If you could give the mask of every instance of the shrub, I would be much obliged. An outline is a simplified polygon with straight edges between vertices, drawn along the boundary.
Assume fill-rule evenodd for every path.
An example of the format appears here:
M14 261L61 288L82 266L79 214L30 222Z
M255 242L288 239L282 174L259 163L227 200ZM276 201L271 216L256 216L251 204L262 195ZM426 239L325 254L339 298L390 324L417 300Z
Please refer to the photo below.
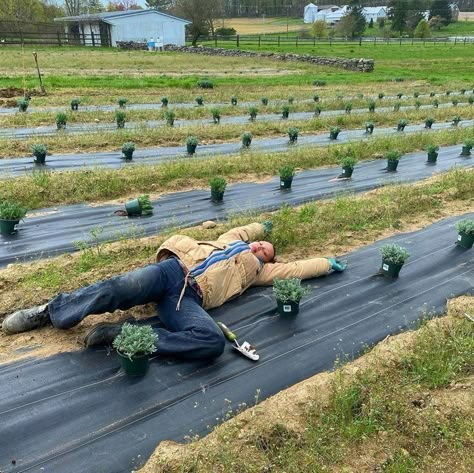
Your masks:
M290 111L290 107L287 105L286 105L282 107L282 118L287 119L289 116Z
M153 207L150 200L149 195L144 194L137 198L138 199L142 215L151 215L153 212Z
M408 122L406 119L400 119L398 123L398 129L401 130L405 128L407 126Z
M474 148L474 139L467 139L463 142L463 146L471 150Z
M225 179L221 177L212 177L210 180L210 185L211 191L217 193L221 194L224 193L225 189L226 189L227 183Z
M314 111L315 116L319 116L321 114L322 110L321 106L317 105L319 106L315 106Z
M414 98L418 98L420 94L419 92L414 92Z
M25 98L18 100L17 105L18 107L20 112L26 112L28 108L29 104L29 100L28 100Z
M220 27L215 29L215 35L220 36L233 36L237 34L237 32L234 28L230 27Z
M401 153L397 150L391 150L387 152L384 157L389 161L399 161L401 157Z
M426 151L429 153L435 153L439 151L439 146L435 144L430 144L426 147Z
M468 101L469 104L472 105L474 104L474 95L470 95L472 96L469 96Z
M151 354L157 350L155 345L158 340L158 335L155 333L150 325L133 325L128 323L124 323L120 333L115 339L112 346L123 355L127 357L131 360L137 356L143 356Z
M56 124L58 129L61 129L66 127L67 121L67 117L66 113L62 112L59 112L56 116Z
M42 143L38 143L36 144L32 144L31 148L32 152L33 155L37 157L40 156L45 156L47 153L48 149L46 145Z
M265 106L269 105L268 104L268 98L266 97L262 97L261 99L261 103Z
M77 110L81 102L79 98L73 98L70 103L71 110Z
M167 107L169 103L169 101L168 97L164 96L165 97L161 97L161 102L163 107Z
M209 80L205 79L206 80L199 80L197 84L198 87L204 89L213 89L214 87L213 82Z
M299 129L295 127L290 127L287 132L288 134L290 143L294 143L297 141L299 132Z
M297 278L281 279L275 278L273 282L273 292L277 300L278 300L284 303L290 302L294 302L299 303L303 296L309 293L311 291L307 288L301 286L301 279Z
M453 117L452 122L453 126L457 126L461 121L461 117L458 115L457 115Z
M164 115L166 122L168 126L172 126L174 125L175 117L175 112L171 110L167 110Z
M293 178L295 174L295 167L291 165L284 165L279 168L279 173L280 179L284 180L288 180Z
M188 136L186 140L186 145L193 146L197 146L199 142L197 137L193 136Z
M434 108L438 108L439 107L439 103L440 103L438 99L436 99L432 101L432 104Z
M401 102L398 101L394 103L393 110L395 111L399 111L401 106Z
M386 95L382 92L381 91L378 95L378 97L380 100L384 98L385 96Z
M401 92L397 94L398 99L401 99L403 96L403 92L402 94Z
M122 111L116 111L115 115L116 123L118 128L122 128L125 126L126 118L126 113Z
M124 97L122 97L118 99L117 102L120 108L125 108L126 105L128 101L128 99Z
M425 128L431 128L433 124L436 121L432 118L430 117L425 119Z
M348 114L350 114L352 110L353 106L352 102L346 102L344 105L345 112Z
M326 85L326 81L322 80L314 80L313 83L314 86L321 87Z
M365 127L367 133L372 133L375 127L374 123L372 122L366 122Z
M204 100L202 96L197 96L195 99L196 103L200 106L202 106L204 102Z
M329 132L330 130L330 136L332 139L336 139L341 130L339 127L330 127Z
M255 107L250 107L248 111L250 116L250 120L253 121L256 119L258 113L258 109Z
M238 102L238 100L236 96L232 96L231 99L231 105L236 106Z
M316 94L314 95L313 96L313 101L315 102L319 102L320 100L320 96Z
M289 98L288 96L288 102L289 104L293 104L294 102L294 97L290 96Z
M404 248L398 245L394 244L386 244L381 247L381 252L383 261L390 263L399 265L404 264L407 259L408 259L410 255L408 251Z
M415 107L417 110L421 107L422 103L420 100L416 100L415 103Z
M27 208L20 205L14 202L6 201L2 201L0 204L0 219L7 220L20 220L24 218L28 210Z
M357 158L353 157L355 156L346 155L339 158L339 164L340 164L342 168L349 168L353 169L354 168L356 163L357 163Z
M374 100L370 100L368 103L368 106L369 112L374 112L376 107L376 102Z
M253 138L252 133L248 132L244 132L241 137L243 147L247 148L251 145L252 139Z
M134 143L132 142L124 142L122 146L122 153L130 153L134 152L136 148Z
M457 231L461 234L474 235L474 220L470 219L464 219L459 221L455 224Z
M457 99L453 99L452 101L452 105L456 107L459 103L459 100Z
M211 112L214 123L216 124L220 123L221 113L220 109L216 107L212 107L214 108L211 108Z

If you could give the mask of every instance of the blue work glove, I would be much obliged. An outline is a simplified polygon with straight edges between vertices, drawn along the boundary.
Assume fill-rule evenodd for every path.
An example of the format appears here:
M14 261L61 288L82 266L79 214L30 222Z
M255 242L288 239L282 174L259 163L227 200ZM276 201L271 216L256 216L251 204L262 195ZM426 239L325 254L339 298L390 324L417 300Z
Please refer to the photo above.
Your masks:
M272 230L273 226L273 222L270 220L266 220L262 222L262 224L264 227L264 233L265 235L269 234Z
M347 267L347 262L343 261L339 261L338 259L334 258L329 258L328 260L331 265L332 269L337 272L343 272Z

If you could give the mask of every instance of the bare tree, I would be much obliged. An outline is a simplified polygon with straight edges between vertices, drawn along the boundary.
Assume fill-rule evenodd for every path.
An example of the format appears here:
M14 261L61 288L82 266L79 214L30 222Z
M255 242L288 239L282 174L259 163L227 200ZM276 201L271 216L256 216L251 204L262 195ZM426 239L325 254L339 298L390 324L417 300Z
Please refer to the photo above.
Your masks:
M83 10L83 4L85 3L84 0L64 0L65 5L67 13L70 16L75 16L80 14Z

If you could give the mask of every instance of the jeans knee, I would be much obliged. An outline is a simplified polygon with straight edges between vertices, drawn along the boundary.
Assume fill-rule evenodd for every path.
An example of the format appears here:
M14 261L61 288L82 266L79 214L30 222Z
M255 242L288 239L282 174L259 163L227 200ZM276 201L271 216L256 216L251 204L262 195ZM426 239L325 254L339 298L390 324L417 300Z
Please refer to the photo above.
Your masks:
M221 356L224 351L225 347L226 340L224 336L220 330L218 331L213 332L211 340L211 352L210 356L213 357L217 357Z

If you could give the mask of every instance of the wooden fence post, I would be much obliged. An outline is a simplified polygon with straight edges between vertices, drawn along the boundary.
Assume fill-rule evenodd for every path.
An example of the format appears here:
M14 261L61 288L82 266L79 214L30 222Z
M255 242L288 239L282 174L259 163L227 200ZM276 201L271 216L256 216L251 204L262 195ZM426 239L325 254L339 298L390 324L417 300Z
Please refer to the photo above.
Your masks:
M296 47L298 47L298 36L296 36Z
M92 46L95 47L95 38L94 33L91 29L91 36L92 42Z
M239 48L240 40L240 35L236 35L236 47Z
M62 46L62 44L59 31L57 31L57 35L58 43L59 46Z
M214 40L215 46L216 48L218 44L217 43L217 37L218 36L214 35Z
M262 46L261 45L261 35L259 35L258 38L258 47Z
M278 47L280 47L280 35L278 35Z

